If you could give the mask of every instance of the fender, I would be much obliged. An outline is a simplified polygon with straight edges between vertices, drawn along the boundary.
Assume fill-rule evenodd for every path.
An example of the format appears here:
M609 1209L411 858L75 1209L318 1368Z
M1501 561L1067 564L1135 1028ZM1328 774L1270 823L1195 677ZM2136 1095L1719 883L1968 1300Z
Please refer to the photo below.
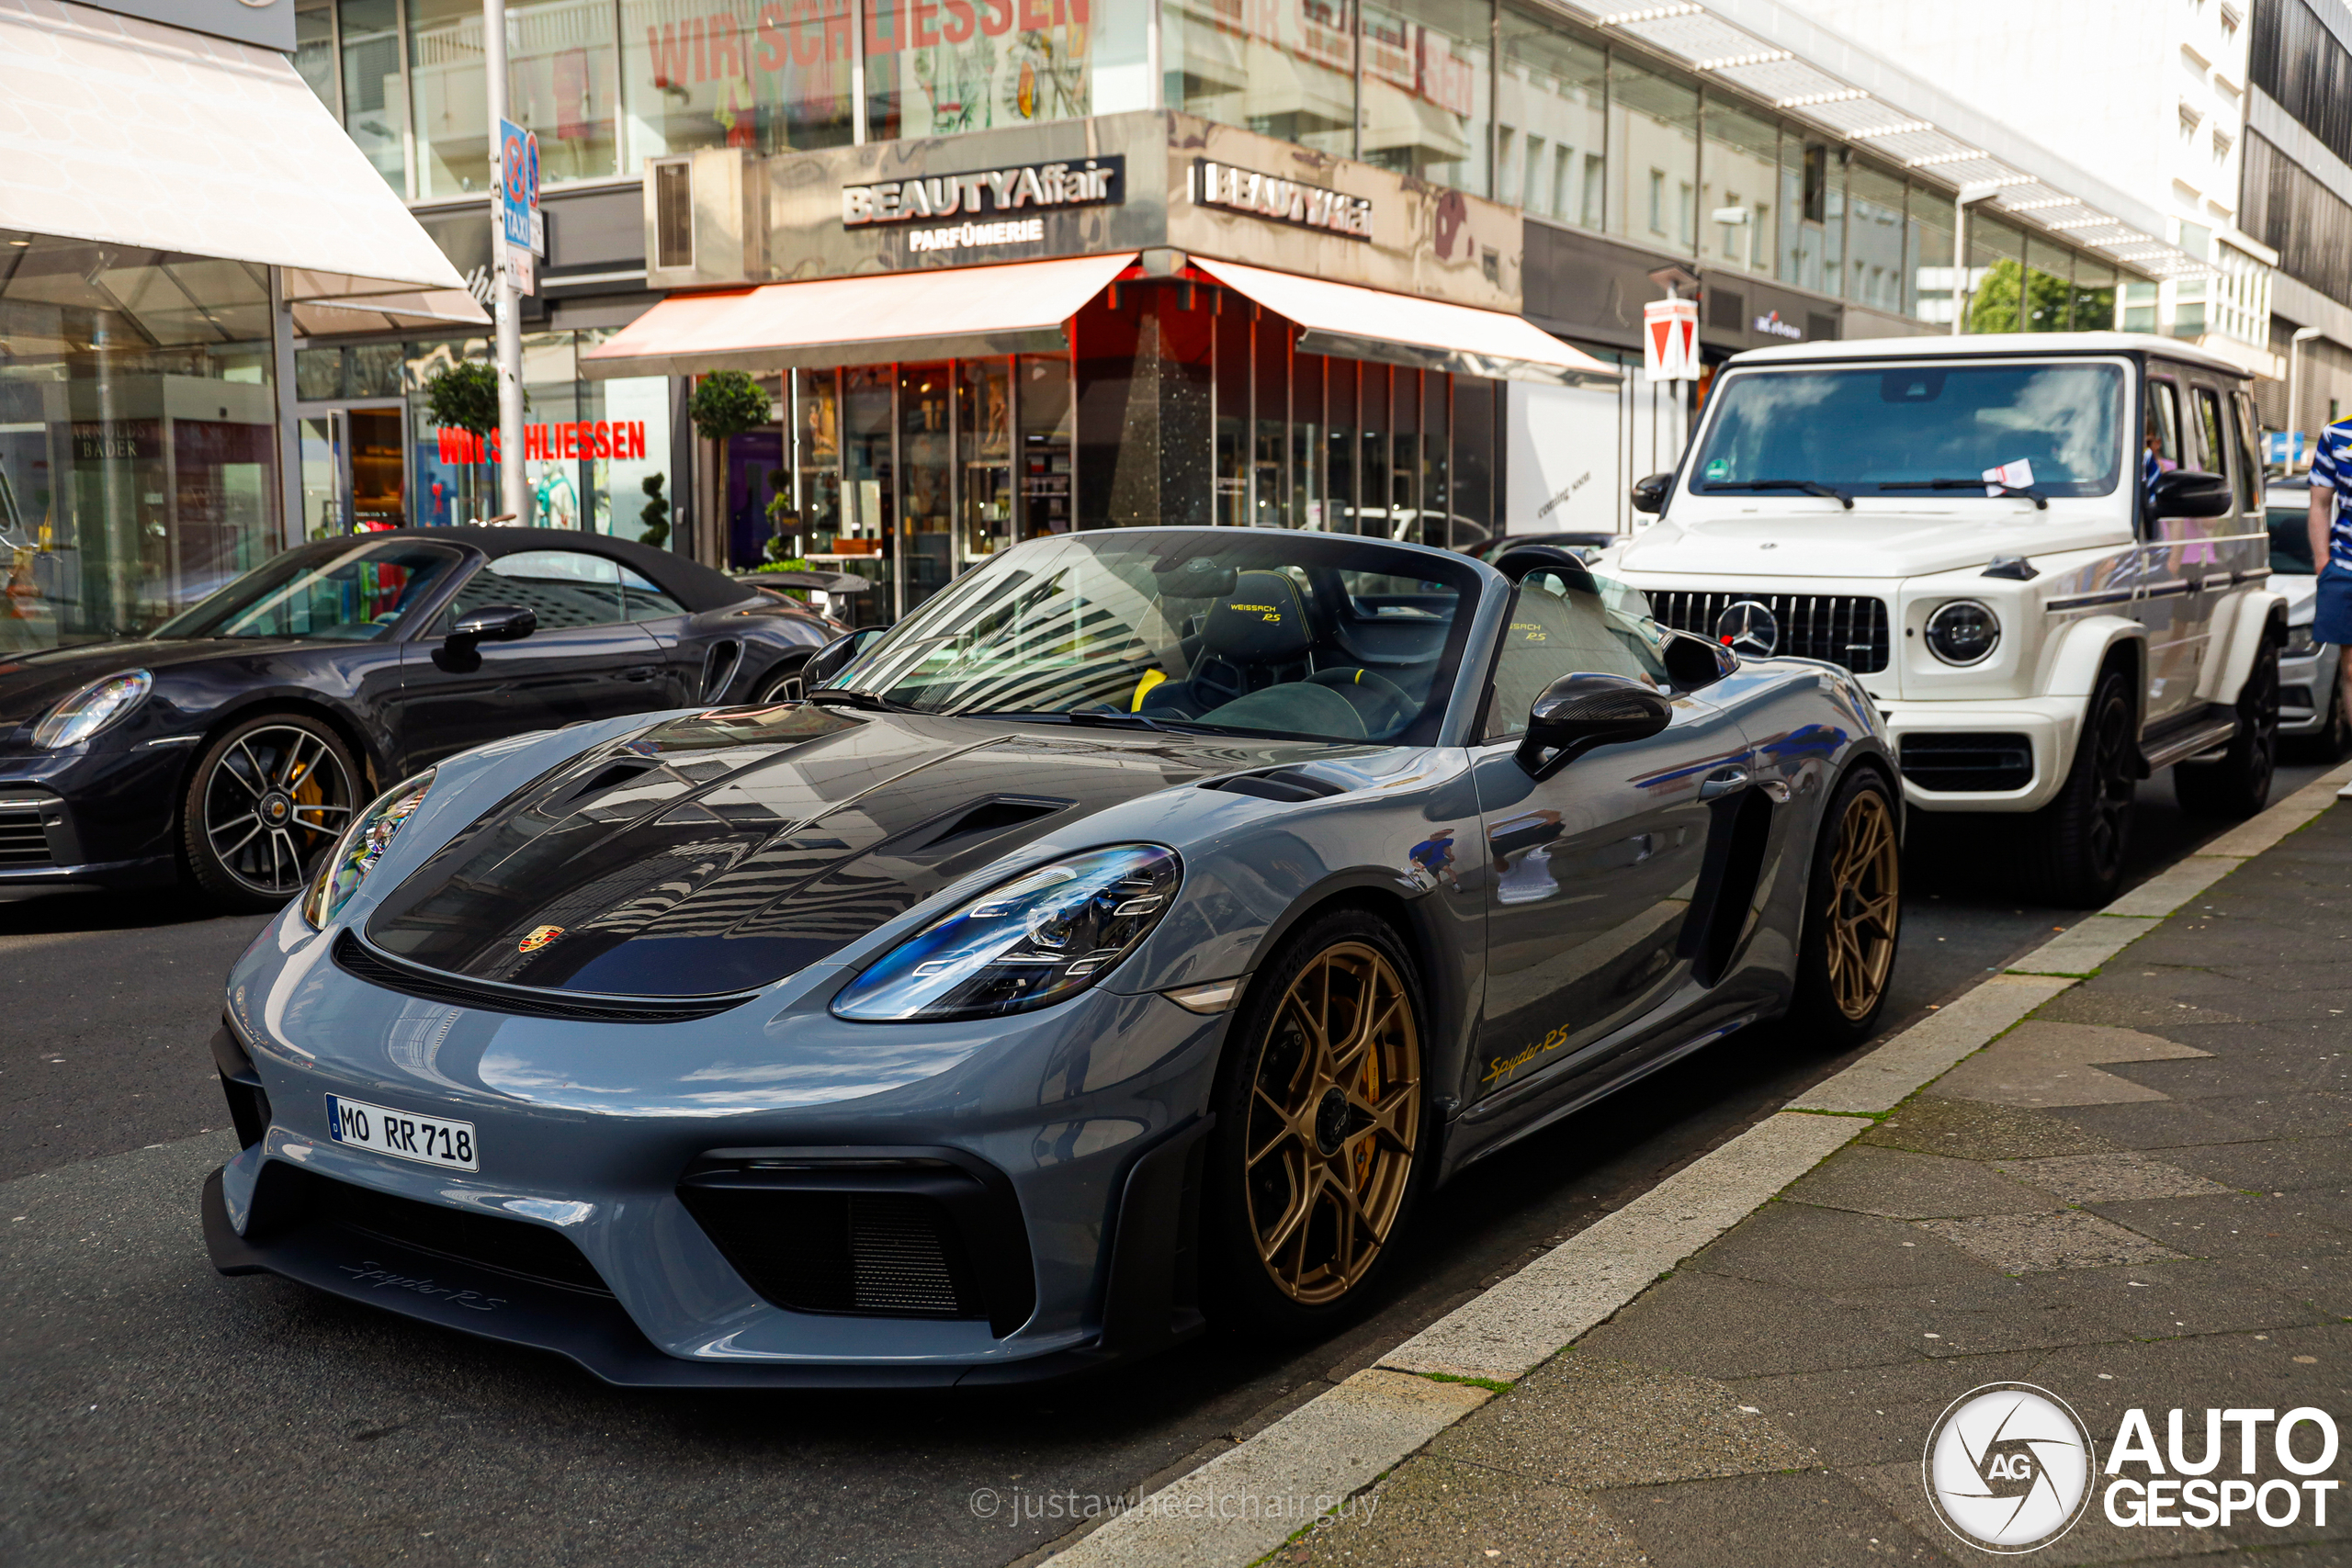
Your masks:
M2128 640L2145 645L2146 629L2135 621L2114 615L2094 615L2074 623L2061 633L2058 644L2050 656L2044 694L2088 698L2093 693L2109 652L2120 643Z
M2265 590L2250 590L2227 599L2218 607L2209 637L2208 655L2194 694L2199 700L2233 704L2252 671L2262 642L2275 626L2283 638L2288 606L2284 595Z

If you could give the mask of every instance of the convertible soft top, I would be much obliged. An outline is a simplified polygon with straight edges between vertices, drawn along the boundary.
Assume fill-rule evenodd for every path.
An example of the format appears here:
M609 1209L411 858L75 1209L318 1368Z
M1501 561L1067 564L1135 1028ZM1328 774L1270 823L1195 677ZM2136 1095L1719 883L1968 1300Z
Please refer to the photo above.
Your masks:
M456 525L391 530L356 536L368 540L413 538L471 546L493 559L531 550L562 547L606 557L645 576L692 613L739 604L752 596L751 591L714 570L674 554L629 540L576 530Z

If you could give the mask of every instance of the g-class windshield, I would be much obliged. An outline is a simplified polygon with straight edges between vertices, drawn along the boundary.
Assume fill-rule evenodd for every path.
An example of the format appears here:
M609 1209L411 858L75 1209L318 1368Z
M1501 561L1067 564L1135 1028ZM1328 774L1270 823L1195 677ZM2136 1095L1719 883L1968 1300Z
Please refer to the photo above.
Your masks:
M2001 492L2037 498L2104 496L2114 492L2123 475L2124 374L2117 365L2071 362L2033 364L1957 363L1736 371L1719 383L1711 400L1719 406L1689 472L1694 493L1831 495L1980 493L1991 477Z

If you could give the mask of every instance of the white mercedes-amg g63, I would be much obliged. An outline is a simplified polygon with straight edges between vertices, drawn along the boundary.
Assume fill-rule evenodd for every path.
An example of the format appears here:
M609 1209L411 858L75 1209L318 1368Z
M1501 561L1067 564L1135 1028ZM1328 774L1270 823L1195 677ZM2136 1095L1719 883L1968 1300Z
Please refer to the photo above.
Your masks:
M1679 468L1635 486L1635 508L1659 516L1615 552L1613 574L1646 592L1658 621L1747 652L1820 659L1859 675L1898 741L1906 801L1920 811L2023 816L2015 858L2021 892L2066 907L2095 907L2115 896L2124 872L2136 783L2169 765L2182 807L2201 816L2246 817L2267 803L2274 761L2286 604L2270 591L2255 413L2245 373L2220 358L2162 338L2097 332L1835 342L1764 349L1734 356L1715 378Z

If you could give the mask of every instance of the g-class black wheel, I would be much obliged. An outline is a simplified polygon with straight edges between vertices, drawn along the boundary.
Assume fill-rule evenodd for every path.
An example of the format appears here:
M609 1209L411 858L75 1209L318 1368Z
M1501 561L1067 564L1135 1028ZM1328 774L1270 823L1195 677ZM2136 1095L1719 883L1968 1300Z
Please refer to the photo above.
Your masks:
M2214 762L2175 767L2175 791L2182 809L2194 816L2242 820L2262 810L2267 803L2275 770L2279 697L2278 637L2274 635L2266 637L2236 703L2238 728L2221 759Z
M2136 736L2136 710L2127 671L2120 666L2104 671L2088 705L2074 761L2056 798L2027 820L2020 890L2039 901L2061 908L2093 908L2111 901L2120 887L2128 856L2139 767Z

